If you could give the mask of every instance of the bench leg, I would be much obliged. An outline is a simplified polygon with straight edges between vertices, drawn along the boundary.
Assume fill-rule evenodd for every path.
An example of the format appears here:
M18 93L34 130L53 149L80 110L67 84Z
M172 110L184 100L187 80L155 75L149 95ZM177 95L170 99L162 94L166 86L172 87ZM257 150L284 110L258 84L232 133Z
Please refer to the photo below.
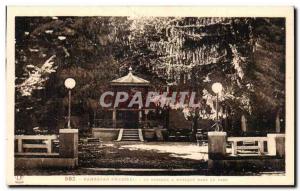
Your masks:
M18 152L20 153L24 152L23 151L22 139L18 139L17 143L18 141Z
M232 148L232 155L235 155L233 156L237 155L237 148L236 150L237 146L237 142L232 142L232 146L231 144Z
M263 155L264 153L264 142L263 141L259 141L258 143L259 149L258 151L259 155Z

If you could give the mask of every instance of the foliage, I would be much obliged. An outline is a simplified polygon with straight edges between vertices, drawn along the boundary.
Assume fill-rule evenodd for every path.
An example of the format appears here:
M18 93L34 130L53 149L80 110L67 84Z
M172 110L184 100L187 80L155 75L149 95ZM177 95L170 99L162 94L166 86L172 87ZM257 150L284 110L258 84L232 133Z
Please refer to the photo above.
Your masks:
M254 18L224 18L166 17L43 17L16 17L16 111L18 115L18 122L32 117L38 119L36 124L53 128L66 113L67 101L67 94L63 84L64 80L68 77L73 77L77 82L76 87L73 92L73 114L80 115L87 113L91 115L98 108L98 100L102 92L107 90L109 81L126 74L128 66L133 66L134 71L137 75L150 81L157 90L164 90L168 87L172 91L178 91L183 90L196 91L203 106L197 109L181 108L187 116L194 118L215 118L215 96L211 89L211 85L215 82L221 82L224 88L220 98L221 104L221 116L231 115L238 116L243 113L253 117L259 122L267 120L259 117L265 116L270 122L276 112L284 113L284 83L285 63L284 59L285 35L284 19ZM28 122L27 126L35 126Z

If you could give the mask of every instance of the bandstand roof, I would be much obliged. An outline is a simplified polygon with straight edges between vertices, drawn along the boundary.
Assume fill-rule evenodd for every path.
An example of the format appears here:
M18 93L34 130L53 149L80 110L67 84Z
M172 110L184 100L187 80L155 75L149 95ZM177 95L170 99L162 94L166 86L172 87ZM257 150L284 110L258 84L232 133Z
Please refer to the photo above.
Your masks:
M129 73L127 75L117 79L111 81L111 85L118 86L149 86L150 84L150 82L146 80L136 76L132 74L132 69L130 66L129 71Z

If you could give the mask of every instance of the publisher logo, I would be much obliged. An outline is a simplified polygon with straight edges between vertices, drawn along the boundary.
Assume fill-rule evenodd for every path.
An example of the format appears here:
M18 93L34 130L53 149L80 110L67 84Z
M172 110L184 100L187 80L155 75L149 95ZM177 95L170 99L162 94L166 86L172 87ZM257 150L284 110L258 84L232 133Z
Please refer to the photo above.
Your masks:
M23 176L15 176L15 183L21 184L24 183L23 178Z

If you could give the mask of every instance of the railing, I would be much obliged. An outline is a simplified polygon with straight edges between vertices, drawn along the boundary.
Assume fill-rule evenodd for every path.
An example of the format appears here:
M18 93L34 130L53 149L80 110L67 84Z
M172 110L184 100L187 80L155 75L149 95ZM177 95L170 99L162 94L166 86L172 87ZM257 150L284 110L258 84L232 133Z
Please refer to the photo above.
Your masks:
M142 129L138 129L138 133L140 141L144 142L143 133L142 134Z
M265 151L265 142L268 142L268 137L228 137L227 141L231 144L231 155L262 155L266 154ZM238 153L241 152L241 154ZM251 153L246 153L249 152ZM254 154L253 152L254 150Z
M117 141L121 141L122 139L122 137L124 129L122 127L119 131L119 132L118 136Z
M94 127L99 128L112 128L114 127L114 123L113 120L109 119L95 119L94 122ZM165 125L161 122L154 120L149 120L145 121L141 121L137 122L139 124L135 124L140 128L152 128L162 126L164 126ZM117 128L125 128L126 124L126 123L130 123L131 121L121 120L116 120L115 123ZM134 121L132 121L133 124L136 122Z
M16 134L15 139L17 143L17 150L15 153L15 155L28 155L32 156L37 155L35 156L42 155L52 156L51 155L55 156L60 154L58 153L53 152L53 144L54 142L58 143L58 136L56 135L17 135ZM26 149L27 149L36 150L27 152ZM46 150L46 152L37 152L39 149L39 151L44 150Z
M155 120L148 120L146 121L140 121L139 123L141 128L150 128L163 127L165 126L163 122Z
M113 120L109 119L95 119L94 122L94 127L97 128L114 128L114 124ZM123 121L121 120L116 120L115 123L116 127L121 128L123 127Z

